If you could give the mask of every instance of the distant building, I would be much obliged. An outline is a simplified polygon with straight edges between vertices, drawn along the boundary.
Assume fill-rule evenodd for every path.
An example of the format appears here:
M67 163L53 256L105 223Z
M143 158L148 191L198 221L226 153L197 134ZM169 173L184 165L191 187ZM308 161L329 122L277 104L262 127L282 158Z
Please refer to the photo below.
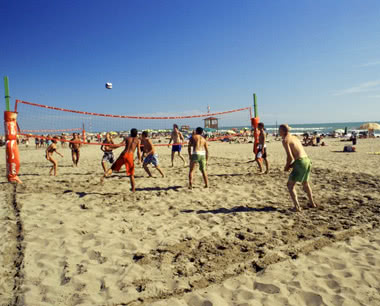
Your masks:
M189 125L182 125L180 129L180 131L184 132L189 131L190 127Z
M204 120L204 128L217 129L218 129L218 118L212 117L208 117L202 120Z

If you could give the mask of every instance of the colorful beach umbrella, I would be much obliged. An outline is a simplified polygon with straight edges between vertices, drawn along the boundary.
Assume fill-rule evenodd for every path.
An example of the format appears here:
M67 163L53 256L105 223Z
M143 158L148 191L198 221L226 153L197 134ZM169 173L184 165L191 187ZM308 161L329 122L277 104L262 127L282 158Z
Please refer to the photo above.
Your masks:
M362 124L359 128L359 129L368 130L380 130L380 124L376 123L364 123L366 124Z

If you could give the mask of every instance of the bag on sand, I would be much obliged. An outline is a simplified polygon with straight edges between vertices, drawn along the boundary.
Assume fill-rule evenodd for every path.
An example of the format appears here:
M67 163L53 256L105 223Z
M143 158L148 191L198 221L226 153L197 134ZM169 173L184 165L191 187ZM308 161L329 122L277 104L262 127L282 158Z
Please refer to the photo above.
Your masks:
M343 152L355 152L356 150L356 148L355 147L350 145L346 145L345 147L344 145L344 149Z

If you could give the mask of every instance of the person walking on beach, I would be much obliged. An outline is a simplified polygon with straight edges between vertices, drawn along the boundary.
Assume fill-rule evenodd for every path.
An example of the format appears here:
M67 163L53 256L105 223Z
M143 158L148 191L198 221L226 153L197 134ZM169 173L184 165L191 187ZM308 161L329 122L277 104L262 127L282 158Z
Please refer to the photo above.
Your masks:
M54 137L52 140L52 144L49 145L45 152L46 156L45 154L46 159L52 163L53 164L49 173L51 177L52 174L53 173L55 177L57 175L57 171L58 163L53 157L53 153L55 152L62 157L64 156L57 150L57 137Z
M209 187L208 179L208 175L206 169L209 155L207 142L203 136L202 137L203 130L201 127L197 127L195 132L190 139L188 146L188 151L190 164L189 177L189 189L192 189L193 185L193 176L196 164L199 163L199 168L202 173L203 179L205 184L205 188Z
M114 158L113 149L115 148L113 140L110 134L111 133L106 133L106 137L103 144L101 145L101 149L104 153L102 159L101 164L104 172L106 172L106 162L108 162L112 165L114 162Z
M149 177L153 177L148 167L148 166L151 162L152 164L158 171L161 175L162 177L166 177L165 176L163 172L159 166L158 156L155 152L155 150L154 146L152 142L148 137L148 132L143 130L142 134L141 143L143 147L143 155L145 155L145 158L143 162L143 167L144 169L147 173ZM143 159L142 157L141 160Z
M182 143L184 140L183 134L180 132L177 124L174 124L173 126L173 130L171 134L171 138L170 138L168 146L173 142L172 149L171 158L172 168L174 165L173 161L174 161L175 152L178 152L178 156L182 159L185 167L186 163L185 160L181 154L181 150L182 146L180 143Z
M135 172L134 161L134 153L137 148L138 162L140 164L141 157L140 144L140 140L137 136L138 132L134 127L130 132L130 137L126 137L122 144L125 144L125 149L121 153L117 160L111 167L111 168L106 171L101 179L101 183L103 183L105 178L109 177L114 171L119 171L124 164L125 166L127 175L130 179L131 188L132 192L135 192L135 180L134 176Z
M263 160L264 160L266 170L264 174L268 174L269 170L269 164L267 160L266 136L266 134L264 128L264 123L260 122L258 125L259 133L259 142L257 147L257 151L255 159L259 167L259 173L263 173L262 159Z
M79 162L80 155L80 151L81 143L79 137L79 135L75 133L73 133L73 137L70 141L69 148L70 148L72 153L72 157L73 165L77 167Z
M295 185L297 182L301 182L304 190L307 194L309 201L309 207L317 207L317 205L313 199L312 190L309 184L310 174L312 165L311 161L307 155L299 139L295 136L290 134L290 126L283 124L279 126L279 133L282 138L282 143L287 155L287 159L284 171L288 172L291 168L293 169L289 176L287 187L294 204L294 211L300 211L301 209L298 201L297 194L295 190Z

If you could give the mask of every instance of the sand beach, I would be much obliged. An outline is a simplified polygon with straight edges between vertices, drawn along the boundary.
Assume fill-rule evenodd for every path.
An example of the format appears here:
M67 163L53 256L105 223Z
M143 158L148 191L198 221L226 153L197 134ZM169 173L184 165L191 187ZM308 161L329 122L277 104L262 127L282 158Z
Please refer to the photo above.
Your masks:
M356 153L342 153L345 143L337 139L327 139L327 147L306 147L306 151L313 161L312 184L315 200L322 206L318 209L306 208L306 196L298 186L299 199L304 208L301 214L291 213L292 204L286 188L287 174L283 172L286 156L280 142L270 136L268 146L268 157L271 169L269 175L258 175L256 165L248 162L253 159L252 144L234 144L215 142L210 143L211 156L208 167L210 188L204 190L200 173L196 173L193 191L188 189L188 170L177 157L174 168L169 167L171 150L167 147L158 147L160 164L167 177L163 178L153 170L154 178L149 178L141 167L136 168L136 193L129 192L129 180L122 169L100 185L102 153L99 146L87 145L82 148L79 168L72 167L70 149L59 149L65 157L57 157L59 165L57 178L48 176L50 165L44 158L44 150L20 146L22 186L6 183L4 163L0 169L4 174L0 180L0 228L2 235L0 250L0 305L129 305L217 306L230 305L380 305L380 202L379 155L368 153L380 151L380 139L359 139Z

